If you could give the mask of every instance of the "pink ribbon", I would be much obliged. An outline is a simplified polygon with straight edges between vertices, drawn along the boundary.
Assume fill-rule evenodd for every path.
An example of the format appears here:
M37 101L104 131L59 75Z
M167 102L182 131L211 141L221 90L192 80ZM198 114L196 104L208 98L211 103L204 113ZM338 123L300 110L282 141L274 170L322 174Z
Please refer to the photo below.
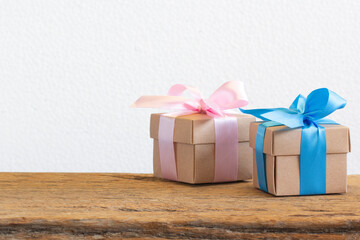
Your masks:
M175 121L175 117L197 113L201 113L206 114L214 118L215 130L215 165L214 182L237 181L238 163L238 136L237 119L226 114L225 110L243 107L248 104L247 96L242 82L234 81L229 81L224 84L215 91L208 99L204 99L199 91L195 88L190 86L179 84L173 85L169 90L167 96L141 96L131 107L148 108L163 108L177 110L176 112L162 115L160 118L159 129L159 147L162 177L171 180L177 180L177 172L173 138ZM181 96L187 89L193 98L188 98Z

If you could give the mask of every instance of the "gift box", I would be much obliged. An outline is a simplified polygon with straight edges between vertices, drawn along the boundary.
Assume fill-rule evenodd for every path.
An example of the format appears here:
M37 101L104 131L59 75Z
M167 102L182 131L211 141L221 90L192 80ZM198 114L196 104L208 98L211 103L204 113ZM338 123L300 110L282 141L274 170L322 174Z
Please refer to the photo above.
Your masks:
M264 191L277 196L326 194L335 193L345 193L347 184L347 154L350 150L350 138L349 129L325 117L337 110L345 107L347 101L335 93L325 88L321 88L313 91L306 97L299 95L294 101L289 108L278 108L243 110L242 112L250 114L265 121L251 123L250 130L250 145L253 150L254 163L253 168L253 180L254 186Z
M267 186L268 192L277 196L296 195L300 195L300 149L302 128L291 129L283 125L279 126L267 127L264 138L263 153L267 155L265 159ZM325 128L326 134L326 194L335 193L345 193L347 189L347 153L350 152L350 140L349 129L344 125L321 125ZM254 160L253 167L253 184L256 188L260 188L258 179L255 146L258 126L261 122L253 122L250 126L250 146L253 150L253 156Z
M215 169L216 165L215 158L215 119L205 114L193 114L176 117L175 119L173 139L177 173L177 181L194 184L218 182L228 182L226 181L215 181ZM252 178L252 150L249 146L249 127L251 122L255 121L254 117L250 115L238 114L229 114L228 117L236 118L237 126L237 149L238 153L229 153L237 155L236 174L236 178L227 181L231 181L248 180ZM154 141L153 162L154 176L162 179L162 174L159 147L159 126L161 114L151 114L150 136ZM219 162L219 164L228 164Z
M231 109L239 108L248 104L246 93L242 82L230 81L219 87L210 97L205 99L199 90L191 86L180 84L173 85L169 90L167 95L161 96L142 96L131 106L145 108L162 108L174 110L173 112L164 114L151 114L150 135L154 140L154 176L166 179L194 184L199 183L228 182L251 179L252 175L252 156L251 149L248 145L250 123L256 119L248 115L230 113ZM186 90L190 97L182 96Z

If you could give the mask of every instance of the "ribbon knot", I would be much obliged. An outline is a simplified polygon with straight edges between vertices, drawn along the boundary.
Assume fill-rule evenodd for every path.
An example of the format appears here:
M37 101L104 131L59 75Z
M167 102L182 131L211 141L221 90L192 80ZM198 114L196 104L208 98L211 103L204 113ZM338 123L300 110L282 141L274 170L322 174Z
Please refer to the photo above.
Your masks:
M224 114L221 110L219 106L215 103L210 101L211 100L200 99L199 103L199 107L198 112L201 113L207 114L207 115L215 117L215 116L220 117L224 116Z
M321 194L326 193L326 139L325 128L319 124L338 124L330 119L323 118L339 109L344 108L346 104L346 100L341 97L334 92L326 88L321 88L311 92L306 98L300 94L292 103L289 108L276 108L264 109L240 110L244 113L250 114L267 122L259 125L256 140L256 144L255 148L256 154L257 169L260 189L267 192L266 173L265 159L263 152L264 134L267 127L281 125L285 125L290 128L302 128L300 156L300 195Z
M304 116L303 121L303 125L306 126L310 126L313 122L314 124L314 120L308 117Z

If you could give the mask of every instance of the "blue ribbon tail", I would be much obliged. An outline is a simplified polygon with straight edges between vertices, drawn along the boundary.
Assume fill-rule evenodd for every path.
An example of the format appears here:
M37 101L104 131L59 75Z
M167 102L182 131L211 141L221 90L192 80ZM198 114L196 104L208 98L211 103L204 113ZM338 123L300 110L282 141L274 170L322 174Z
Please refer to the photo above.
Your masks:
M333 120L329 119L327 119L323 118L325 119L320 119L315 121L317 125L318 124L334 124L338 125L338 123Z
M264 109L247 109L249 110L239 108L239 110L243 113L252 115L262 120L267 121L272 121L262 115L273 111L280 110L284 110L284 108L280 108Z
M326 194L326 139L325 128L315 123L311 123L310 125L303 127L302 132L301 140L300 163L300 195Z

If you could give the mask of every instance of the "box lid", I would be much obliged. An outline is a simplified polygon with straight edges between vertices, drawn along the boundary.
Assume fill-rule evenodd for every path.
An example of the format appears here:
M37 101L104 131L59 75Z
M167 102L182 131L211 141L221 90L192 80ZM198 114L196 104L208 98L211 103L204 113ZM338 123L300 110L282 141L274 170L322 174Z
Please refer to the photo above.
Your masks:
M267 154L274 155L300 155L301 136L302 130L301 128L291 129L283 125L281 126L267 127L265 134L263 152ZM327 153L346 153L351 151L350 143L350 137L349 128L342 125L330 124L320 124L325 128L326 132ZM249 141L250 147L255 148L256 135L258 126L261 122L254 122L250 124L250 139Z
M184 143L189 144L206 144L215 142L215 132L214 119L206 114L191 114L193 115L188 115L176 117L175 121L174 132L174 142ZM240 114L228 114L231 116L237 118L238 126L238 138L239 142L244 142L249 141L249 131L250 123L256 121L255 117L250 115ZM151 114L150 131L150 137L158 140L159 122L161 113Z

